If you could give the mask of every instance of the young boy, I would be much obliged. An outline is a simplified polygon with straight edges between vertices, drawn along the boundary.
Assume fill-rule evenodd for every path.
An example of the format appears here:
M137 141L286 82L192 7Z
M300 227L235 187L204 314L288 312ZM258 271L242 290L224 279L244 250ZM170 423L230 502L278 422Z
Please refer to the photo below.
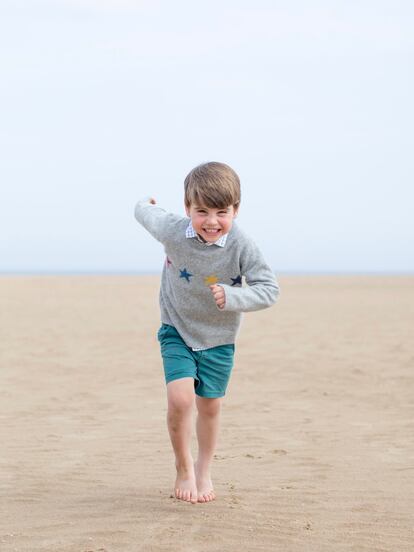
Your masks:
M234 344L241 320L241 313L270 307L278 298L279 288L274 275L254 242L245 235L234 222L239 209L241 195L239 178L231 168L223 163L211 162L195 167L185 179L185 209L188 218L169 213L157 206L154 198L140 200L135 207L135 218L164 246L167 257L163 268L159 298L162 324L158 332L167 388L168 411L167 424L175 456L177 474L174 497L191 503L212 501L216 498L210 475L210 467L217 442L221 402L226 390L233 364ZM198 458L194 464L190 449L194 396L198 412L196 427L198 443ZM243 275L248 286L241 286Z

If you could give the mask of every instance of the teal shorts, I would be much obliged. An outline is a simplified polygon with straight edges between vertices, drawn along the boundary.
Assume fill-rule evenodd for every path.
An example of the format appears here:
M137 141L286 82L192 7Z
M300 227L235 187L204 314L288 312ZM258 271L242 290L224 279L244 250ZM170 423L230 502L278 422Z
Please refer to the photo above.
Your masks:
M176 379L188 377L194 378L195 393L199 396L209 398L216 398L224 396L230 377L234 360L234 344L222 345L200 351L194 351L185 344L175 327L163 323L157 335L160 344L163 361L166 384Z

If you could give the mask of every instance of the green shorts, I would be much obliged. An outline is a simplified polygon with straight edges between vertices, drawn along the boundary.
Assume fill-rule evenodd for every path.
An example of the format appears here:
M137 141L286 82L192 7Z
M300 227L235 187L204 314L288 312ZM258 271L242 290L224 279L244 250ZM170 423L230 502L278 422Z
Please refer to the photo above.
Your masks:
M195 393L199 396L209 398L216 398L224 396L230 378L234 357L234 344L222 345L200 351L194 351L185 344L175 327L163 323L157 335L160 344L163 361L166 384L176 379L188 377L194 378Z

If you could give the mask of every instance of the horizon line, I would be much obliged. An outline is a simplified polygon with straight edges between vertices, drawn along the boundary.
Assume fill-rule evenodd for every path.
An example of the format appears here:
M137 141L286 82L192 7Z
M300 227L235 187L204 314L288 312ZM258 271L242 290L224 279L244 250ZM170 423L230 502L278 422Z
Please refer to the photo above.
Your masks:
M137 276L141 275L150 276L161 276L162 271L158 270L139 271L129 270L32 270L0 271L0 276L47 276L84 275L121 276ZM351 275L406 276L414 276L414 270L364 270L360 269L338 270L327 270L323 269L311 270L285 270L274 271L277 276L312 275L312 276L323 275Z

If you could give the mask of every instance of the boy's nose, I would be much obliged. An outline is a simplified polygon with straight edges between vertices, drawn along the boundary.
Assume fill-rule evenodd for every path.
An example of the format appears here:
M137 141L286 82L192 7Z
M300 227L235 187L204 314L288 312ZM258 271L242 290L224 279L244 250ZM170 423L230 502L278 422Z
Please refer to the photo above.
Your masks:
M207 224L214 226L217 222L217 217L214 215L209 215L207 218Z

